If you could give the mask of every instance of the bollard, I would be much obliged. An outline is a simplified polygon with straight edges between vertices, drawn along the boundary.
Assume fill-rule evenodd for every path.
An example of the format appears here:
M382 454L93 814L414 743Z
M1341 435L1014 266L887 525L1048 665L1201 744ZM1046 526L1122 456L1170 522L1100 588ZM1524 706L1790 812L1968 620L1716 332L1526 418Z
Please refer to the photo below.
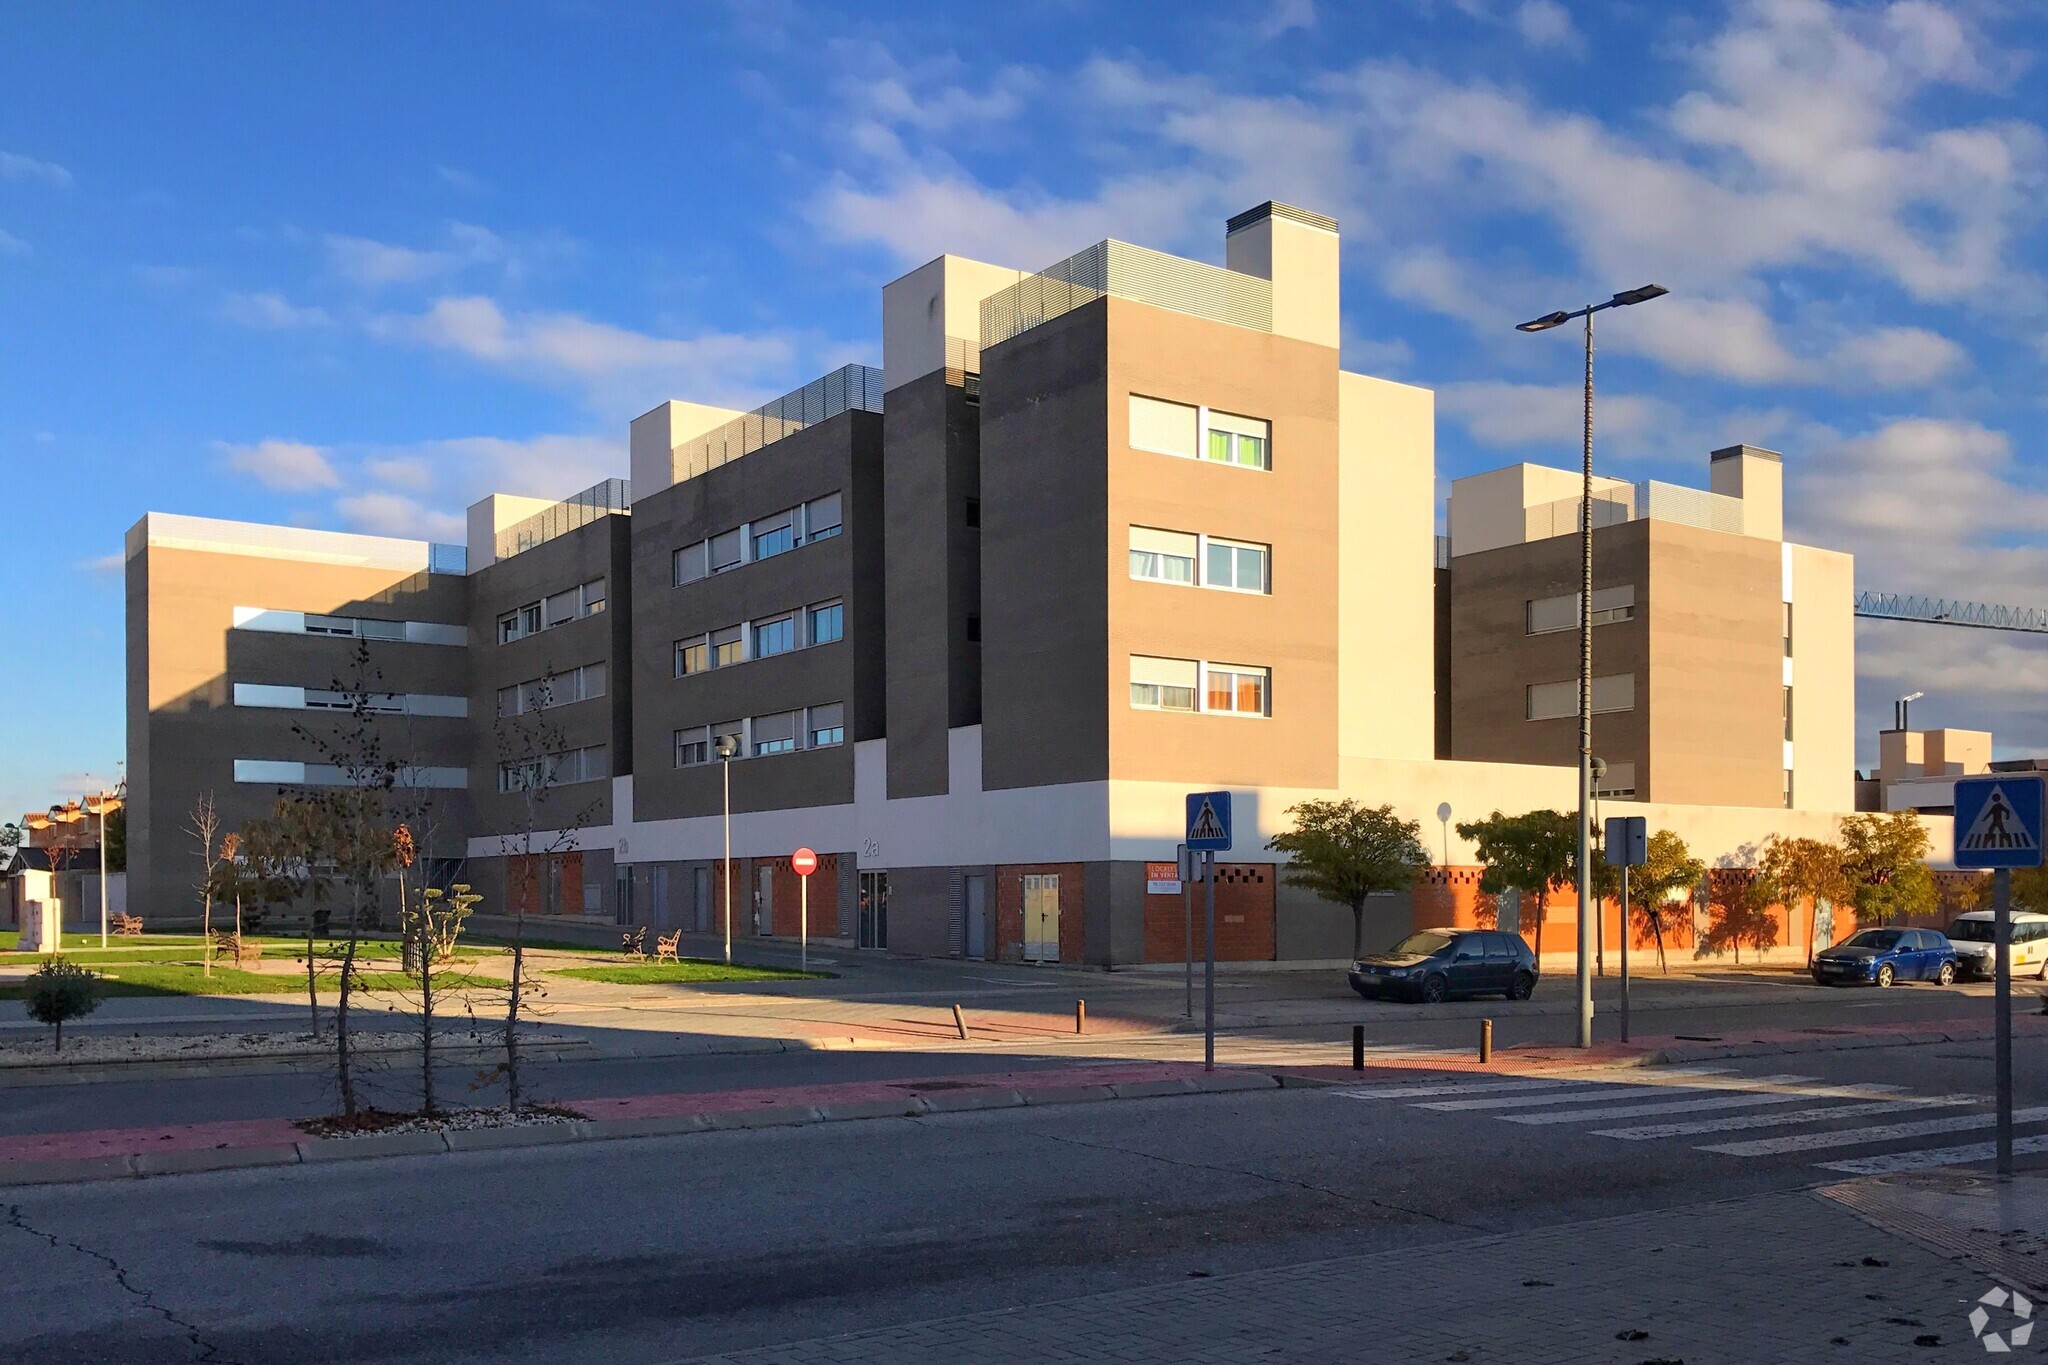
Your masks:
M1086 1021L1086 1006L1085 999L1077 999L1075 1013L1075 1031L1077 1035L1085 1033Z
M1480 1027L1479 1050L1479 1060L1481 1064L1487 1064L1491 1061L1493 1041L1493 1022L1489 1019L1482 1019Z
M959 1038L965 1041L969 1036L968 1029L960 1006L955 1004L952 1008L954 1018Z
M1364 1025L1353 1025L1352 1036L1352 1069L1360 1071L1364 1070Z

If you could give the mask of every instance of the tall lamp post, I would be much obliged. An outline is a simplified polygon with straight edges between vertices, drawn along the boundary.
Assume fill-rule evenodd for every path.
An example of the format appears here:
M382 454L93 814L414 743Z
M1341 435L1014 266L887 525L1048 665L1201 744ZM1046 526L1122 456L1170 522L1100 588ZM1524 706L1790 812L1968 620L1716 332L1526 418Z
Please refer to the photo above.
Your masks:
M732 854L730 786L730 763L740 750L738 736L719 735L715 742L715 749L722 767L724 800L724 910L723 921L725 962L729 965L732 960Z
M85 811L99 819L99 877L101 946L104 950L108 945L109 917L109 896L106 821L109 814L125 803L125 779L110 791L104 790L84 798Z
M1577 936L1578 1046L1592 1047L1593 996L1590 970L1594 936L1593 881L1591 865L1592 727L1592 650L1593 630L1590 603L1593 592L1593 528L1592 481L1594 388L1593 383L1593 314L1607 309L1646 302L1669 293L1662 285L1650 284L1614 294L1608 301L1573 311L1556 311L1516 326L1521 332L1544 332L1576 319L1584 319L1583 478L1581 516L1580 666L1579 673L1580 728L1578 764L1578 931Z

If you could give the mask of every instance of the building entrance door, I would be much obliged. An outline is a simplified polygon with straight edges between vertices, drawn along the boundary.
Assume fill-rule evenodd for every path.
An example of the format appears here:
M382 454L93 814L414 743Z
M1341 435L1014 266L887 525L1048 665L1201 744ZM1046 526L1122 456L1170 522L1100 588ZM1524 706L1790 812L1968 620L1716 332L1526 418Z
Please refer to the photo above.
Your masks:
M772 866L760 866L757 870L758 888L755 897L755 933L761 936L771 935L774 931L773 899L774 895L774 870Z
M888 875L886 871L868 872L860 872L859 913L859 933L858 946L862 948L887 949L889 884Z
M984 875L968 875L965 880L965 956L971 960L987 960L987 894L988 878Z
M1024 960L1032 962L1058 962L1059 956L1059 876L1055 874L1027 874L1022 877Z

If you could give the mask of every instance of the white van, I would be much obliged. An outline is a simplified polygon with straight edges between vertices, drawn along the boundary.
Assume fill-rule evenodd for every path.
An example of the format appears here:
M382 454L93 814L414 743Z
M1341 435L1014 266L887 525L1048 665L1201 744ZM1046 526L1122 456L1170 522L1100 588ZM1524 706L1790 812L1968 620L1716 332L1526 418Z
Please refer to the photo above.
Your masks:
M1979 910L1960 914L1948 925L1946 933L1957 954L1959 967L1964 975L1988 978L1994 974L1995 911ZM2011 915L2011 971L2015 978L2028 974L2048 981L2048 914L2014 911Z

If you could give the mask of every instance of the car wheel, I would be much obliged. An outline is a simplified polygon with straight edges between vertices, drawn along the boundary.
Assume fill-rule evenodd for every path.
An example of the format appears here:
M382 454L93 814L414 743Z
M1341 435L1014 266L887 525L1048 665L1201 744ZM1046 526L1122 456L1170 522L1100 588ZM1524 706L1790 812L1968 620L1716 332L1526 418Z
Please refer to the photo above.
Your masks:
M1508 998L1512 1000L1526 1000L1531 997L1536 983L1533 975L1525 972L1517 974L1508 993Z
M1888 988L1894 984L1895 976L1895 971L1892 965L1884 964L1878 968L1875 978L1875 984L1880 988Z
M1954 984L1957 974L1955 964L1945 962L1940 966L1936 979L1938 985L1949 986Z
M1427 976L1422 985L1422 1000L1427 1003L1440 1003L1445 999L1447 992L1447 979L1440 974Z

